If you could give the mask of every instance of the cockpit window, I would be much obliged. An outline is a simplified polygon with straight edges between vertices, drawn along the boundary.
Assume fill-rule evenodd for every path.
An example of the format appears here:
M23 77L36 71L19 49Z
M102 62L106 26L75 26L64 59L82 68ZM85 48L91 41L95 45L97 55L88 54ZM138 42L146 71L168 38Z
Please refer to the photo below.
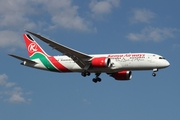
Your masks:
M160 59L164 59L166 58L160 57L158 58Z

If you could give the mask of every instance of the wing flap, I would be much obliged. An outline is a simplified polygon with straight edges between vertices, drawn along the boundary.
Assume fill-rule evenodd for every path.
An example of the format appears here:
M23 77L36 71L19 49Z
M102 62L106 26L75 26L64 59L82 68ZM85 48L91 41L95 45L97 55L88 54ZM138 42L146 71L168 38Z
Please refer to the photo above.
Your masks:
M92 58L92 57L86 54L75 50L65 46L49 39L42 36L38 34L28 31L25 31L33 35L41 40L46 43L54 49L55 49L65 55L66 55L71 58L82 68L85 68L88 64L89 66L89 64L88 60Z

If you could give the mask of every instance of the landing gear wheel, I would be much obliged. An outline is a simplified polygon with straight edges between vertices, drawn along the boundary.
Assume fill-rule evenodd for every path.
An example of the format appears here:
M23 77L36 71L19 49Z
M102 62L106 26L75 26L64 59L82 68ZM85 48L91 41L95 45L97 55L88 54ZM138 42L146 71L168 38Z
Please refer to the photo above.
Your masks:
M101 82L101 78L99 78L99 75L102 73L95 73L96 77L91 80L95 83L100 82Z
M97 83L97 79L95 78L94 78L91 80L95 83Z
M86 73L84 72L83 72L80 74L84 77L86 77Z
M92 80L94 83L101 82L101 78L97 77L98 78L93 78Z
M101 82L101 78L96 78L98 82Z
M83 77L90 76L90 72L84 72L86 71L82 72L81 74Z
M156 73L152 73L152 76L155 77L156 75Z
M86 75L89 76L90 76L90 72L87 72Z

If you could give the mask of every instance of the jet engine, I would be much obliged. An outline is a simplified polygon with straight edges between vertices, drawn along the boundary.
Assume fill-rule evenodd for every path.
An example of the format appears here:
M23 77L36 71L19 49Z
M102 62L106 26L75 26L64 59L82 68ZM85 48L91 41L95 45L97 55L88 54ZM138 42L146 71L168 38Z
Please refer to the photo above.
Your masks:
M98 58L93 58L91 61L91 65L94 67L109 67L110 65L110 58L104 57L96 57Z
M114 79L119 80L130 80L132 77L132 72L130 71L119 71L121 72L111 73L110 76L112 76Z

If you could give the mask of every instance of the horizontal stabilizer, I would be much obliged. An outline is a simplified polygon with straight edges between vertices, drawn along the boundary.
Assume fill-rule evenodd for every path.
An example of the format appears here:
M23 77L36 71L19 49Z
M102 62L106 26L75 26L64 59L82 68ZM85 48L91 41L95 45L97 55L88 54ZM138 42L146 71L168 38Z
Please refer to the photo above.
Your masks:
M8 54L8 55L20 60L25 61L29 63L36 64L36 62L22 57L16 55L10 54Z

